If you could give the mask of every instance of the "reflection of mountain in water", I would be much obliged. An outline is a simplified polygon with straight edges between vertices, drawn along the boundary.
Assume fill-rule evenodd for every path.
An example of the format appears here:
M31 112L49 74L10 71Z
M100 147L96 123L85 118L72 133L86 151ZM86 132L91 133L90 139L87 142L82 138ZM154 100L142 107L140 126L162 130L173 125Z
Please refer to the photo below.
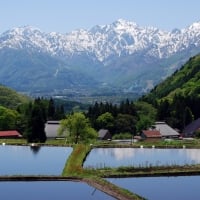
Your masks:
M179 165L188 164L195 164L200 163L200 149L153 149L143 148L145 149L137 148L98 148L100 149L96 149L96 153L100 155L106 163L105 159L108 158L110 162L119 161L129 162L130 160L134 161L134 164L142 164L147 162L156 165L161 164L163 165L168 164L181 164Z
M116 159L117 160L122 160L126 158L131 158L132 156L132 159L135 155L135 151L132 151L134 150L130 148L126 148L122 150L123 149L118 148L117 149L113 149L113 152L112 150L111 155L113 155Z
M109 155L117 160L122 160L127 158L131 158L132 156L132 159L135 155L135 153L134 149L130 148L107 148L109 149L105 148L102 148L98 150L100 154L105 155Z
M191 161L196 163L200 163L200 149L185 149L186 156L191 159Z

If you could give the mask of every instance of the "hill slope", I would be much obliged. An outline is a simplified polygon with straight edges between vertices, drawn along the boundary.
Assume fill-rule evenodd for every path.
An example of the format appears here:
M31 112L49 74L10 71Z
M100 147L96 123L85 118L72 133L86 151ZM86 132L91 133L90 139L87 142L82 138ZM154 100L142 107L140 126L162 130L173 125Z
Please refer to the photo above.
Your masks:
M198 56L191 57L186 64L182 66L182 68L169 77L164 81L158 85L147 95L141 98L144 101L146 101L154 105L157 109L157 120L164 120L173 127L183 130L185 126L194 120L200 118L200 55L196 55Z
M4 86L0 85L0 105L5 107L14 109L19 105L22 103L28 102L28 97L22 95L11 89Z
M199 96L200 94L200 54L196 56L192 57L182 66L180 70L178 70L164 81L156 86L145 98L155 99L172 98L173 98L175 94L180 94L184 96Z

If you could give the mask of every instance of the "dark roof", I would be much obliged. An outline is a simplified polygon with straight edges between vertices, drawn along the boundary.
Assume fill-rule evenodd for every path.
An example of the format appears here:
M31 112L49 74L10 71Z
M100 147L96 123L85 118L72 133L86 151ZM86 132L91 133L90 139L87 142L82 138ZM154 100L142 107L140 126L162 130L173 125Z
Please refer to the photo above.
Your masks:
M200 128L200 118L198 118L198 119L194 121L188 125L187 125L183 131L184 134L192 134L197 130Z
M47 124L60 124L60 121L53 120L55 121L51 120L53 121L47 121Z
M109 134L109 130L105 129L100 129L98 132L98 137L100 138L104 138L105 137L108 132Z
M150 138L161 138L162 137L159 131L155 130L143 130L143 135L144 133L145 137Z
M18 131L14 130L9 130L7 131L0 131L0 137L22 137L22 136Z

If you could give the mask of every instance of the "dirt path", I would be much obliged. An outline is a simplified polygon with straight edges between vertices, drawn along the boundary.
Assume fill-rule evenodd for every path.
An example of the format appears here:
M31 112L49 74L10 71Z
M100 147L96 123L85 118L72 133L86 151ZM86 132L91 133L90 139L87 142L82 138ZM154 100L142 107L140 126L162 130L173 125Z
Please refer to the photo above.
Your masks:
M109 195L119 200L140 200L144 199L140 197L135 195L136 196L127 195L129 194L125 195L124 193L122 194L117 186L112 184L113 183L106 184L100 183L100 182L93 179L83 179L83 181L87 183L89 185Z
M72 177L53 176L0 176L0 181L40 181L63 181L84 182L89 185L119 200L140 200L143 198L131 197L128 195L122 194L119 190L119 188L111 183L105 185L103 182L100 182L93 179L84 179Z

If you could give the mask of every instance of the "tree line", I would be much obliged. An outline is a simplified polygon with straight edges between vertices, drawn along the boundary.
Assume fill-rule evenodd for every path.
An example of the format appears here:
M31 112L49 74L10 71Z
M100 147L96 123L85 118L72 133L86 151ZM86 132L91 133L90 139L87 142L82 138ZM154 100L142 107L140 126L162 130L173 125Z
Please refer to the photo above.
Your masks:
M18 130L26 138L28 142L44 142L46 139L45 127L45 123L49 120L59 120L65 117L64 105L56 105L53 99L36 98L35 100L28 102L30 103L25 103L18 106L16 110L7 108L0 106L0 130Z
M157 109L157 118L160 120L166 121L167 123L173 127L180 129L181 131L189 124L194 120L200 117L200 97L198 96L185 96L180 93L179 94L175 94L173 99L172 100L166 99L161 100L157 105L155 105Z
M100 102L100 103L96 102L94 105L90 106L86 115L89 119L92 125L92 127L98 130L102 128L104 129L108 129L110 132L114 134L124 132L128 132L132 134L135 134L136 128L136 121L138 117L137 114L136 108L133 102L131 102L127 99L126 101L122 101L118 106L108 102L104 103Z
M45 142L46 138L45 127L45 123L49 120L61 120L61 132L65 132L68 136L69 140L77 143L79 139L87 141L87 139L93 139L97 136L96 132L100 129L108 129L111 133L113 135L125 134L136 135L136 133L148 127L154 122L155 118L155 109L149 104L145 102L134 102L127 100L123 101L118 105L106 102L97 102L89 106L88 110L82 113L70 111L72 112L70 114L66 114L63 104L56 104L54 99L35 98L35 100L28 102L30 103L21 104L16 110L12 110L4 107L0 107L0 130L8 130L15 129L19 131L26 138L28 142Z
M131 137L141 130L150 126L154 122L156 114L155 113L155 109L149 104L145 102L136 102L138 103L131 102L127 99L126 101L123 101L118 105L106 102L105 103L101 102L97 102L89 107L87 112L83 113L73 113L66 115L65 119L61 120L61 127L59 132L63 135L64 134L69 142L77 143L81 140L85 141L95 139L97 136L97 131L100 129L108 129L113 136L127 137Z

